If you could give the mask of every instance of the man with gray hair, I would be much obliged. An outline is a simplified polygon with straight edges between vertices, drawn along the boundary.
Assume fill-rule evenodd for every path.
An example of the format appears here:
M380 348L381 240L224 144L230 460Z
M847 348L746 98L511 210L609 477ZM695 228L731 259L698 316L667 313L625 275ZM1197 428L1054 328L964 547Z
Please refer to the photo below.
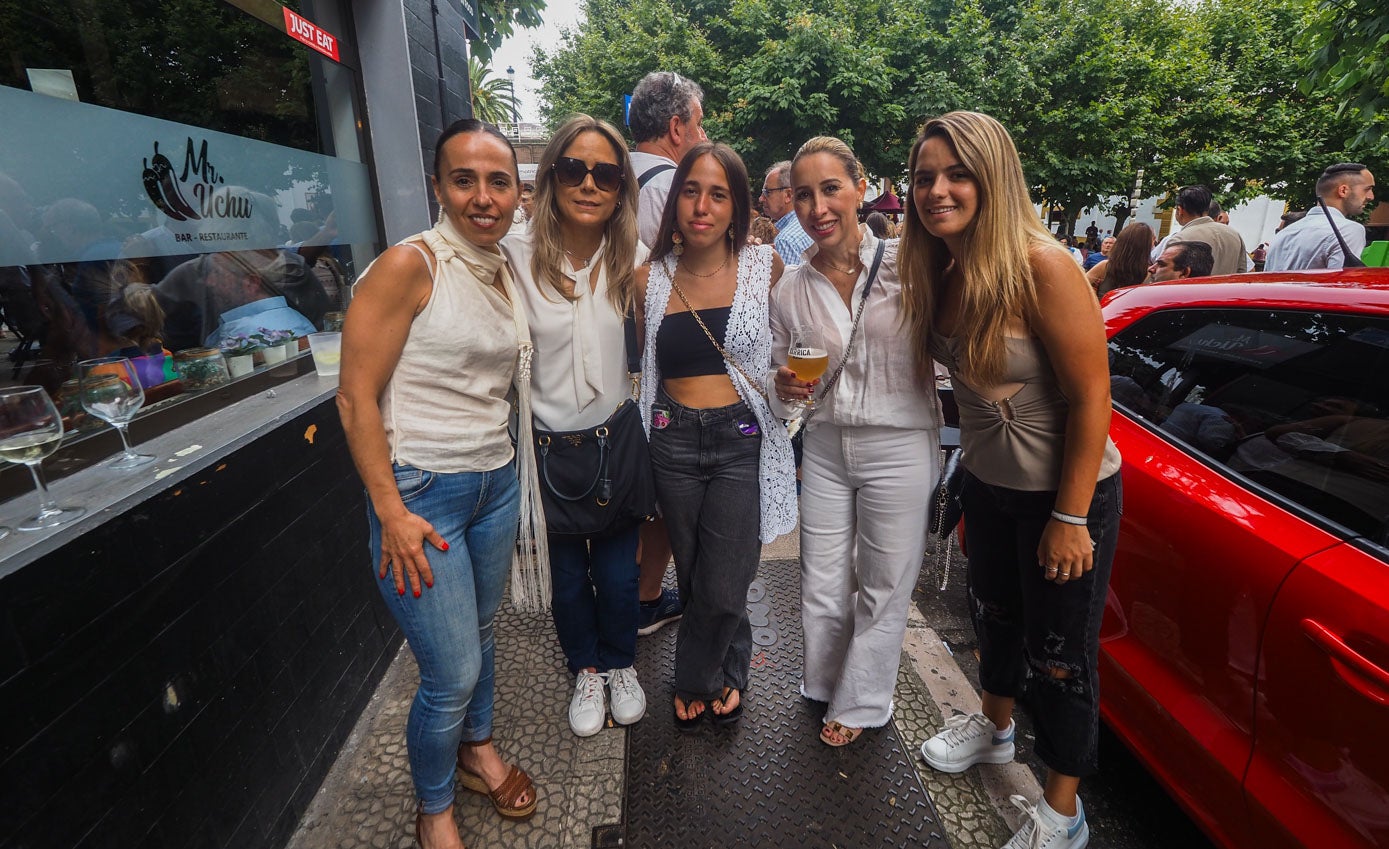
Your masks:
M1278 230L1269 244L1264 267L1265 271L1284 271L1329 268L1344 268L1347 264L1347 251L1357 260L1366 243L1366 231L1363 225L1350 219L1361 214L1367 202L1374 198L1375 181L1373 175L1364 165L1357 163L1338 163L1325 169L1316 184L1316 192L1324 206L1312 206L1303 218Z
M780 161L771 166L766 173L761 194L764 211L775 221L777 233L774 243L775 249L787 266L800 265L803 260L801 253L813 243L800 224L794 210L794 191L791 185L791 161Z
M654 244L675 169L684 154L706 138L702 128L704 92L698 84L674 72L660 71L647 74L637 85L632 94L628 122L636 146L631 156L633 168L638 177L638 230L640 241L649 246Z
M671 180L675 175L675 168L690 149L707 139L701 124L704 120L704 90L694 81L673 71L653 71L643 77L632 91L632 107L626 120L637 148L632 151L632 170L637 172L638 198L636 202L636 231L646 246L654 245L666 198L671 192Z
M627 122L636 144L631 157L633 169L638 179L638 236L646 246L654 245L677 165L686 153L707 138L702 128L704 91L697 83L674 72L660 71L647 74L634 88ZM663 588L663 580L672 554L664 520L659 518L641 527L638 588L639 602L638 635L649 635L682 616L683 608L677 592Z

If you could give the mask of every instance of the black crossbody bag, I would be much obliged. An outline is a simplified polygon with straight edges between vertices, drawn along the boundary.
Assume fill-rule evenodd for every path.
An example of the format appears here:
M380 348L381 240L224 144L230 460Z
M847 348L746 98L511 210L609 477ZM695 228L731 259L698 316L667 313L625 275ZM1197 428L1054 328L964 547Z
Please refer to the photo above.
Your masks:
M592 428L563 432L534 430L535 454L548 533L576 537L601 537L620 532L655 515L655 491L647 441L637 404L633 398L625 399L605 422ZM634 391L640 369L634 316L629 312L624 324L628 371L633 378Z

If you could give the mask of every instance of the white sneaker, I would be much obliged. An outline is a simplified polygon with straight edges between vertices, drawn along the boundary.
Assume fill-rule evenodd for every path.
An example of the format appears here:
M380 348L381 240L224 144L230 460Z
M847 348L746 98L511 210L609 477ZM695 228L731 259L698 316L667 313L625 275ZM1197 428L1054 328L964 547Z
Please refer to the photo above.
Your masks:
M598 733L603 727L606 709L604 693L605 674L582 670L577 674L575 691L569 708L568 717L571 730L580 737L587 737Z
M630 725L643 718L647 707L646 698L634 668L629 667L612 670L608 673L610 707L613 719L619 725Z
M1006 737L1000 740L996 738L997 727L981 713L949 717L943 730L923 743L921 747L922 758L934 769L949 773L959 773L978 763L1004 764L1013 760L1015 749L1014 742L1015 724L1011 722Z
M1018 830L1002 849L1084 849L1088 843L1089 831L1081 801L1077 797L1077 816L1074 823L1069 822L1070 818L1056 812L1042 799L1037 806L1030 805L1025 796L1013 795L1010 800L1025 816Z

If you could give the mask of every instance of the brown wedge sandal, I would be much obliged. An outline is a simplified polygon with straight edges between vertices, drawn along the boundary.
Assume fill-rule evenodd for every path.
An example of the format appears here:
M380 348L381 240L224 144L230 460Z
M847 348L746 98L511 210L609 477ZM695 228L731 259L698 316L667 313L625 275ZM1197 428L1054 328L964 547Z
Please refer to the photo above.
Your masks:
M458 755L458 768L460 772L460 784L469 791L488 796L499 815L513 819L527 819L536 811L538 796L531 778L515 764L511 765L506 779L495 789L489 788L482 776L468 770L463 763L464 747L473 748L491 743L491 737L481 741L460 743ZM522 804L518 801L529 794L530 801Z

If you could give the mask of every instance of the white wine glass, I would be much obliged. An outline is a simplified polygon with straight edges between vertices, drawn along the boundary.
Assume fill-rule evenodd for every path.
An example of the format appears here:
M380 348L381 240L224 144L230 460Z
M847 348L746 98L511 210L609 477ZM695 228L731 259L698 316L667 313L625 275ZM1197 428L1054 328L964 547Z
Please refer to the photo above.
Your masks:
M62 418L45 390L36 386L20 386L0 390L0 459L27 466L33 476L40 499L39 512L17 526L20 531L36 531L55 527L76 519L85 514L85 508L73 505L58 505L49 491L41 469L41 461L59 447L64 431Z
M822 377L827 369L829 359L820 327L812 325L802 325L791 328L787 365L799 380L809 383ZM814 397L812 388L812 394L802 405L806 407L814 407Z
M104 357L78 362L78 370L82 408L92 415L109 423L117 429L124 447L124 453L108 463L111 469L132 469L154 462L156 456L138 453L132 450L127 434L127 426L144 403L144 393L135 368L129 359L122 357Z

